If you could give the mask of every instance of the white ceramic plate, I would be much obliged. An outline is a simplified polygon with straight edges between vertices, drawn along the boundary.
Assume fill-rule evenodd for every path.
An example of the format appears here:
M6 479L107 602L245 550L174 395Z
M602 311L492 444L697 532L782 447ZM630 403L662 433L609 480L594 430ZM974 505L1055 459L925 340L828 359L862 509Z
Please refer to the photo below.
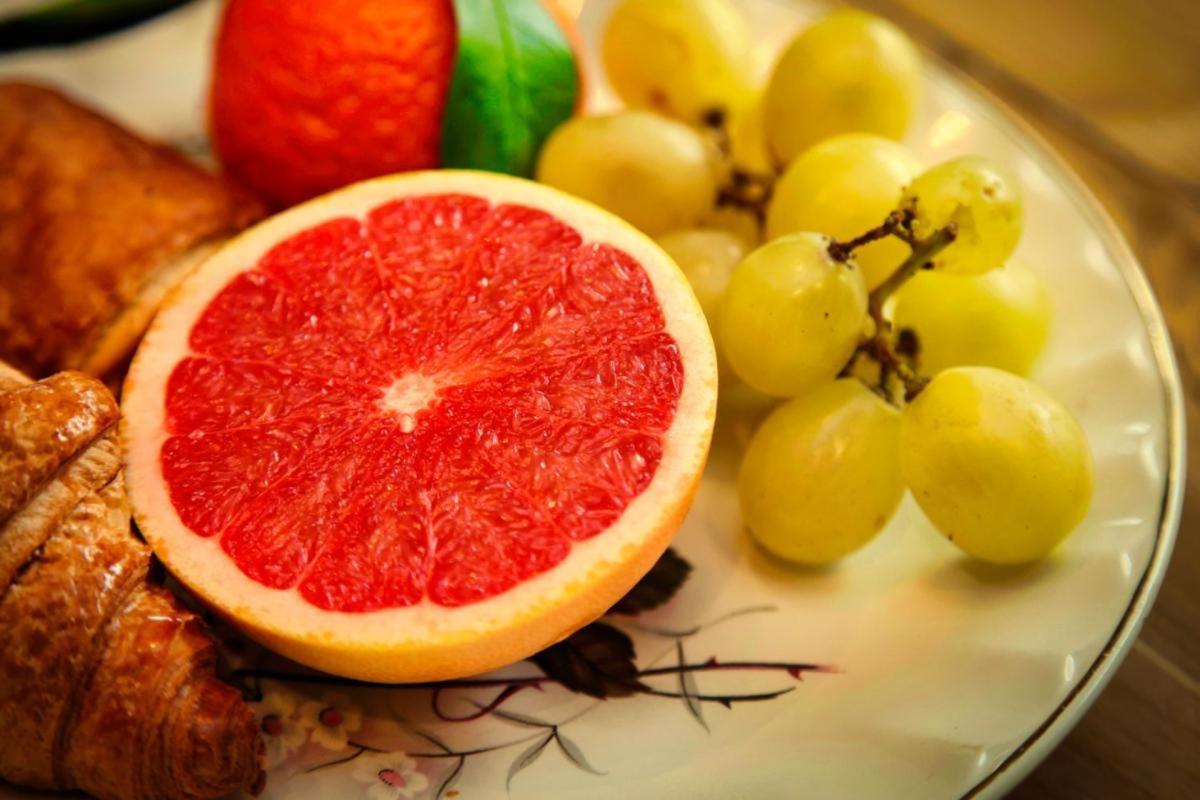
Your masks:
M1045 276L1055 303L1055 333L1035 377L1080 417L1095 453L1097 491L1083 526L1052 559L1023 570L987 570L967 562L929 526L909 499L877 542L831 570L792 570L763 556L742 532L732 485L735 430L720 437L697 501L675 545L697 569L679 597L664 609L636 621L614 621L633 636L646 683L669 695L592 700L545 681L512 694L500 708L511 716L451 722L539 671L522 663L473 685L445 689L348 687L262 679L262 714L278 716L280 734L269 738L268 798L368 797L372 800L433 797L510 797L743 798L944 798L1001 796L1050 751L1095 699L1131 645L1162 579L1178 522L1184 439L1179 383L1163 322L1138 265L1095 200L1049 150L996 102L938 63L929 63L925 75L927 100L910 144L930 163L963 153L983 153L1013 166L1024 189L1028 221L1018 257ZM69 51L27 54L0 61L0 73L36 74L67 85L148 133L193 143L199 138L207 40L216 6L204 2L124 35ZM814 11L804 4L759 0L749 4L764 43L763 59ZM585 34L594 37L610 2L595 0L581 17ZM679 663L703 666L681 678Z

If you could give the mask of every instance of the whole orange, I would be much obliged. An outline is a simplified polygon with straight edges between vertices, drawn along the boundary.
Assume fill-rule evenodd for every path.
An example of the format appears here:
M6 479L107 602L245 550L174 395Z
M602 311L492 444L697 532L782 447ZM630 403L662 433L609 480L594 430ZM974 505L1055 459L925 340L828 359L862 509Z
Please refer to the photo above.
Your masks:
M452 0L230 0L225 7L216 47L210 109L213 140L224 167L261 196L280 204L291 204L348 183L384 173L439 167L442 118L455 58L456 30Z

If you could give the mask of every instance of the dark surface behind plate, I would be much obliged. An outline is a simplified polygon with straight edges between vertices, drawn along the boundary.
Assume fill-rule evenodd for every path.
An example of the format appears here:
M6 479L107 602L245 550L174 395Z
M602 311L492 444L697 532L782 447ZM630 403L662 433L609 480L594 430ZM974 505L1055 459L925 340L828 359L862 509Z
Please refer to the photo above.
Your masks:
M49 0L16 13L0 15L0 53L33 47L65 44L86 40L138 24L166 11L185 4L192 0Z

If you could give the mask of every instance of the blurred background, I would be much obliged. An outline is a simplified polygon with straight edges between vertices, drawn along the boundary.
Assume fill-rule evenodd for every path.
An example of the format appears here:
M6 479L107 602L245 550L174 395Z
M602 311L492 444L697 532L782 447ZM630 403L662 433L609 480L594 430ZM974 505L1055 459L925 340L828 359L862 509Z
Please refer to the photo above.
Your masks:
M1188 399L1189 449L1192 453L1182 527L1168 576L1139 640L1105 693L1062 745L1012 796L1019 798L1179 798L1200 796L1200 605L1200 463L1200 334L1200 4L1194 0L1017 0L1001 3L948 0L862 0L857 5L894 20L916 39L1006 102L1062 155L1100 198L1142 262L1164 310L1172 333ZM179 0L0 0L0 54L16 52L54 70L87 73L92 67L85 53L68 57L54 46L100 37L188 3ZM163 78L163 70L187 73L188 64L154 64L122 81L130 98L167 107L182 89ZM145 132L187 144L188 132L164 128ZM202 109L196 108L191 130L199 129ZM177 118L164 113L163 126ZM105 76L90 75L101 86Z

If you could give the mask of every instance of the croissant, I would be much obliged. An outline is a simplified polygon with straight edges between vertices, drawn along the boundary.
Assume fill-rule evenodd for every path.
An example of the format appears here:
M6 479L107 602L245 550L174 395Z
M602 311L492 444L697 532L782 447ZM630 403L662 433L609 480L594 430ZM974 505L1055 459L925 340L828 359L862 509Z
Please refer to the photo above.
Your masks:
M165 588L146 582L152 554L132 532L116 442L117 405L104 385L79 373L60 373L38 383L28 383L10 369L0 370L0 778L43 789L79 789L103 800L214 798L253 784L260 775L261 743L253 714L239 693L215 677L215 646L200 619L183 608Z
M101 377L122 369L164 296L224 239L259 218L265 210L245 192L191 164L169 148L150 144L50 89L21 83L0 83L0 358L38 378L62 369L76 369Z

